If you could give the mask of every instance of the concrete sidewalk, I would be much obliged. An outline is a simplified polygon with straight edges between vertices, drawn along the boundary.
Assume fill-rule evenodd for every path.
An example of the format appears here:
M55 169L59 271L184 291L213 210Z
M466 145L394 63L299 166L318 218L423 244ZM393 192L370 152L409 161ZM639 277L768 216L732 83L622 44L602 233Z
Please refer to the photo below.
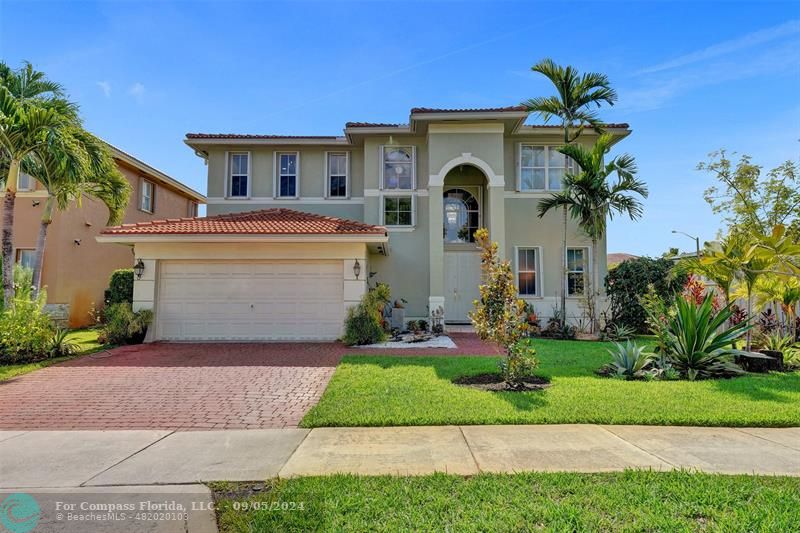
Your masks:
M599 472L638 468L664 469L685 468L717 473L770 474L800 476L800 428L717 428L638 426L561 425L512 426L454 426L359 428L281 429L171 432L167 431L56 431L0 432L0 489L52 488L184 484L218 480L239 481L303 475L323 475L337 473L419 475L438 471L469 475L481 472L555 471Z

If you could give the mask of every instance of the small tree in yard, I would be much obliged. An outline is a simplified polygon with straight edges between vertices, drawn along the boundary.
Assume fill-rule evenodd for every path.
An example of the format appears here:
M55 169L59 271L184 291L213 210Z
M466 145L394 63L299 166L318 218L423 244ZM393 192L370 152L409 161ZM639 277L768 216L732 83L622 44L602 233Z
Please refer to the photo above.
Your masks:
M481 260L484 283L479 287L481 299L474 302L475 310L468 313L477 333L482 340L491 340L506 349L506 357L500 364L500 370L504 380L510 387L515 388L522 386L524 378L531 376L538 364L535 349L526 343L520 341L526 337L528 326L524 300L517 298L517 291L510 262L498 260L498 244L490 241L488 232L484 227L475 232L476 243L482 249Z

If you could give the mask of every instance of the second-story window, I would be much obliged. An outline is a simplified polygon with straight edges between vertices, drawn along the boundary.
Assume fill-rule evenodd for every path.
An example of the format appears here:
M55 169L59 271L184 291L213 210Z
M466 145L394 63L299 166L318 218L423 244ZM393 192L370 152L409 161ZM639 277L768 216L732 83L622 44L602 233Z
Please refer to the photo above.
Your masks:
M520 146L519 163L520 174L519 179L519 191L554 191L561 190L563 178L566 172L572 172L576 169L574 162L559 151L557 146L540 146L524 144Z
M410 190L414 189L415 167L414 148L409 146L404 147L384 146L382 150L383 163L382 166L382 188L386 190Z
M249 176L250 172L249 157L249 153L231 153L229 164L230 171L229 186L229 196L236 198L246 198L249 194Z
M347 197L348 157L347 153L337 153L331 152L327 154L327 178L328 196L332 198L340 198Z
M279 153L277 156L278 176L277 181L277 197L285 197L294 198L298 196L298 189L297 185L298 177L298 157L297 153Z
M154 201L155 187L152 182L142 179L140 189L141 187L140 202L140 210L150 213L154 213Z
M17 191L30 191L34 190L34 179L29 175L20 171L17 183Z

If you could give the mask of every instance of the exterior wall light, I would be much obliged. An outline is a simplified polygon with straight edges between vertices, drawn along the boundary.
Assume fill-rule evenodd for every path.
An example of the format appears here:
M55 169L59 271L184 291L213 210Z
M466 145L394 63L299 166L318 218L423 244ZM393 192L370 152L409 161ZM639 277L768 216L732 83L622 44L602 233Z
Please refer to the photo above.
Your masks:
M137 262L133 268L135 274L137 278L137 279L141 279L142 276L145 269L145 266L141 258L137 260Z
M353 265L353 272L356 279L357 280L358 280L361 272L361 265L357 258Z

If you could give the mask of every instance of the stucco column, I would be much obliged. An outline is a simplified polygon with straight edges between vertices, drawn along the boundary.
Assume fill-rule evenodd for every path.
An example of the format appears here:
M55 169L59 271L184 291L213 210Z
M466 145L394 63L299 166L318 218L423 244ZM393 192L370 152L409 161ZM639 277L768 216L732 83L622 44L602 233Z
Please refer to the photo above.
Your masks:
M506 255L505 240L505 193L504 186L488 186L488 214L490 239L498 243L498 251L500 259L504 259Z
M428 207L429 235L429 259L430 263L429 294L429 314L440 306L444 308L444 254L443 231L443 186L429 186Z

